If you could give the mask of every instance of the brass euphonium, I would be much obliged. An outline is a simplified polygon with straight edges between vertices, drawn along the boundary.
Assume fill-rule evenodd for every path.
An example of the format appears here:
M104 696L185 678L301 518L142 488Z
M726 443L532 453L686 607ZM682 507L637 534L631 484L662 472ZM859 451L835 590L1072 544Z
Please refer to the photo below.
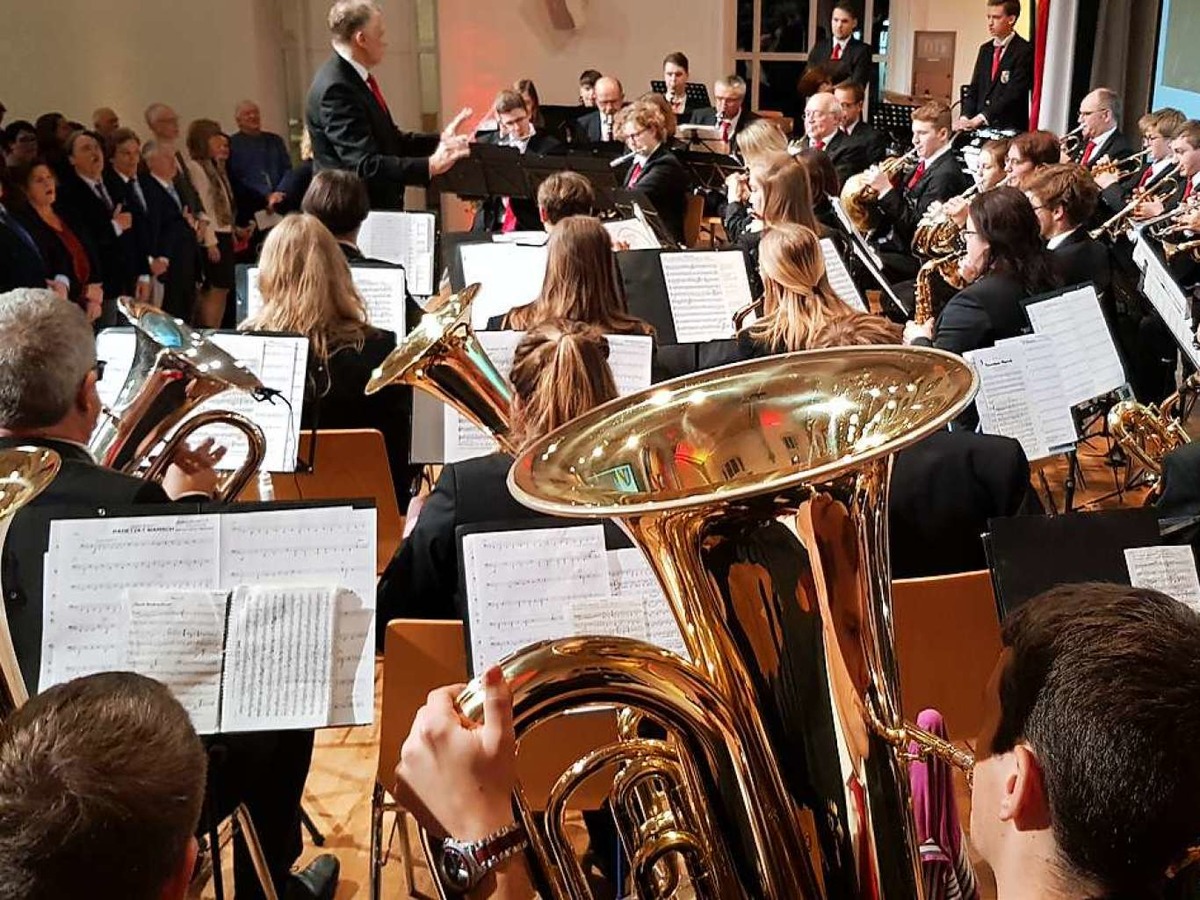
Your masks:
M1128 456L1137 460L1147 471L1159 477L1162 473L1163 460L1168 453L1191 441L1176 412L1185 394L1195 392L1200 385L1200 376L1193 374L1183 381L1179 389L1160 404L1142 404L1135 401L1122 401L1114 405L1108 413L1108 426L1113 437Z
M919 898L922 893L918 842L912 818L905 741L917 738L924 752L970 770L972 756L909 726L902 718L890 599L886 504L892 454L942 427L970 402L978 382L971 368L958 356L926 348L868 347L775 356L677 379L596 408L524 450L509 473L509 488L519 501L547 515L616 519L641 548L657 576L684 637L691 662L648 644L621 638L578 637L532 645L501 664L513 689L517 738L557 715L594 705L628 709L652 726L656 737L631 736L589 754L565 772L551 791L543 830L519 788L513 801L531 836L532 859L555 899L591 896L563 831L565 803L584 778L611 765L619 772L610 800L640 898L689 895L724 900L863 896L862 871L887 898ZM479 721L484 692L474 683L458 699L463 716ZM857 864L848 816L852 807L866 830ZM639 784L665 802L640 804Z
M233 500L257 471L265 455L265 437L260 427L245 417L231 411L211 411L196 415L183 422L201 403L233 387L259 395L265 389L258 377L218 346L180 320L153 306L121 297L118 307L134 327L136 346L133 364L111 410L106 409L88 444L98 464L156 481L161 480L182 442L200 428L215 424L231 425L247 438L247 457L240 467L225 477L214 497L218 501ZM139 471L161 443L161 447L144 471Z
M369 395L390 385L403 384L423 390L451 406L493 437L506 452L516 452L508 436L512 390L507 378L500 374L479 342L471 326L471 305L480 288L480 284L473 284L456 293L445 292L434 300L418 326L404 338L373 373L365 392Z
M888 158L876 169L872 169L850 176L846 181L839 196L841 202L856 230L864 235L872 229L873 207L878 200L878 194L871 185L878 173L886 174L890 179L899 175L917 153L916 147L901 156Z

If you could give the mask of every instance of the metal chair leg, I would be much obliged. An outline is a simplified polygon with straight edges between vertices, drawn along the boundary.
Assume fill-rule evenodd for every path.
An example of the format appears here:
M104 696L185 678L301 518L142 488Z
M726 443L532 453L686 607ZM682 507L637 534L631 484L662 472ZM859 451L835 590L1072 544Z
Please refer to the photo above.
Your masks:
M412 849L408 831L408 811L396 804L394 826L398 830L402 847L403 861L407 893L409 897L418 897L415 886Z
M324 846L326 839L325 835L321 832L302 804L300 811L301 821L313 844L319 847Z
M370 896L371 900L381 900L381 885L383 861L382 850L382 838L384 793L382 788L377 782L373 785L371 804L371 820L369 842L369 858Z
M240 829L265 898L269 900L279 900L273 884L262 848L250 815L244 804L238 804L233 813L235 825Z

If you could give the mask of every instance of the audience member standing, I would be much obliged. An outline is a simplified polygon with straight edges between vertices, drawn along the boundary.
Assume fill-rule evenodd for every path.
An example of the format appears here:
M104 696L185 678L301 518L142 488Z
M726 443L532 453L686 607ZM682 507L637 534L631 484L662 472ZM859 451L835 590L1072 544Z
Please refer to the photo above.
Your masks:
M203 289L199 297L193 319L197 326L216 328L222 324L228 293L234 282L234 234L236 211L233 189L226 171L226 161L229 155L229 143L216 120L200 119L190 123L187 139L189 175L199 194L205 210L200 238L205 251L205 263L203 269Z
M184 319L190 318L195 303L197 272L197 238L195 214L181 196L176 185L178 166L174 149L171 145L149 140L142 149L142 157L148 171L139 180L147 209L148 239L147 246L154 268L161 270L157 277L162 285L162 306L167 312Z
M3 129L3 137L1 141L4 157L4 165L11 169L31 164L37 158L38 150L38 141L36 132L33 124L25 120L15 120Z
M145 110L145 119L156 143L169 145L174 152L176 161L175 187L185 206L197 215L204 211L196 190L190 179L185 157L179 144L180 134L180 120L178 114L168 105L161 103L153 103Z
M283 183L292 166L286 143L280 135L263 130L260 107L252 100L244 100L236 106L235 117L238 131L229 137L230 144L229 177L234 190L240 217L247 218L262 209L273 209L285 197Z
M110 195L132 218L132 228L122 233L118 240L121 249L120 266L120 295L131 295L142 302L151 300L151 278L166 271L150 260L147 209L144 193L138 179L138 168L141 157L141 141L132 129L120 128L111 135L111 157L103 178Z

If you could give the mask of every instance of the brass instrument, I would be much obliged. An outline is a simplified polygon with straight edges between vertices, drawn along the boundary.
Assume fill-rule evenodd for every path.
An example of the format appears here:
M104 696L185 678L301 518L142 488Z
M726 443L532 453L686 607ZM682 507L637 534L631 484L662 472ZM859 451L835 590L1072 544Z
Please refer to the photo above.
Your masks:
M1141 172L1144 166L1144 161L1151 152L1149 148L1124 158L1111 159L1098 163L1091 168L1090 173L1094 179L1103 175L1116 175L1121 180L1137 175Z
M1062 151L1073 158L1079 151L1083 145L1083 140L1081 136L1084 126L1081 124L1071 131L1064 135L1058 140Z
M160 481L181 443L200 428L214 424L231 425L246 436L248 456L241 466L224 478L213 499L220 501L233 501L257 471L265 454L266 439L260 427L245 417L229 411L203 413L183 422L201 403L233 387L259 395L266 390L256 375L197 331L154 306L122 297L117 305L134 327L136 347L133 363L112 410L106 409L89 442L89 449L100 465L135 475L157 447L170 435L142 477Z
M853 175L847 179L840 193L840 200L856 230L863 234L870 232L872 225L872 206L878 201L878 195L871 184L880 172L892 178L901 173L918 151L914 148L899 157L888 157L878 168Z
M23 446L0 450L0 552L15 513L35 498L55 479L61 467L61 457L53 450L32 446ZM24 678L17 665L6 617L0 617L0 677L0 718L25 703L28 695Z
M1159 181L1144 188L1135 190L1127 204L1099 227L1088 233L1094 241L1106 235L1114 241L1129 228L1132 215L1140 204L1150 202L1166 202L1178 191L1178 182L1174 176L1178 169L1177 164L1173 164ZM1162 218L1157 218L1143 223L1138 223L1138 227L1144 228Z
M1128 456L1137 460L1147 471L1161 477L1164 457L1170 452L1191 441L1176 413L1184 396L1200 388L1200 375L1194 374L1184 380L1179 389L1163 401L1161 405L1139 403L1135 401L1122 401L1114 405L1108 414L1108 426L1113 437Z
M938 258L960 253L962 249L962 227L946 213L947 202L932 204L919 221L912 242L912 250L915 255L927 258L934 257ZM978 194L984 193L976 182L955 198L968 201ZM1011 184L1012 176L1007 176L987 190L988 191Z
M1181 220L1200 211L1200 196L1194 195L1163 214L1138 224L1145 234L1156 240L1163 241L1173 235L1190 231L1194 229L1182 224Z
M1162 240L1162 248L1166 262L1171 263L1179 254L1188 254L1194 259L1200 260L1200 239L1194 238L1174 242Z
M925 262L919 270L915 280L914 291L914 321L919 325L936 318L941 309L934 309L933 286L933 277L938 276L950 286L958 290L966 286L966 281L962 275L960 266L965 256L965 250L959 250Z
M967 771L972 756L907 725L902 719L889 587L886 506L891 454L944 426L972 401L978 379L961 357L925 348L858 347L775 356L680 378L598 407L525 449L509 473L509 488L519 501L547 515L617 519L652 565L683 635L691 662L639 641L612 637L579 637L535 644L501 663L513 690L517 738L557 715L590 705L629 708L662 736L625 738L591 752L568 769L550 791L543 830L519 787L513 801L530 835L534 863L555 899L591 896L563 829L565 804L584 778L609 766L620 772L610 797L639 898L691 894L702 899L863 896L846 816L850 801L839 752L866 790L868 876L888 898L920 898L921 871L908 784L906 740ZM484 692L476 682L458 700L463 716L480 721ZM637 787L649 786L661 803L640 804Z
M746 320L753 315L756 319L762 315L764 307L764 297L759 297L738 309L733 316L733 322L735 333L743 330Z
M516 451L509 438L509 411L512 399L512 390L507 378L500 374L479 342L470 324L471 305L481 286L473 283L456 294L445 290L435 299L417 327L404 338L373 373L365 391L368 396L392 384L404 384L423 390L453 407L495 439L507 453Z

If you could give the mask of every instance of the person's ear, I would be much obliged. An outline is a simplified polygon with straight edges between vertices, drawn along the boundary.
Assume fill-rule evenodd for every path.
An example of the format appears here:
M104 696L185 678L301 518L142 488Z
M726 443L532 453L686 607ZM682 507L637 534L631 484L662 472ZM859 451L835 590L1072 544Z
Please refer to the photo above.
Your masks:
M96 371L93 367L85 376L81 382L75 398L75 405L78 410L85 413L89 411L94 402L94 398L98 399L97 383L99 378Z
M163 886L161 893L162 900L183 900L187 895L199 850L198 842L194 836L189 836L186 847L181 855L180 865L176 869Z
M1010 754L1012 762L1004 781L1004 791L999 808L1000 818L1005 821L1010 821L1018 831L1035 831L1050 828L1050 811L1043 770L1039 761L1031 748L1025 744L1018 744Z

